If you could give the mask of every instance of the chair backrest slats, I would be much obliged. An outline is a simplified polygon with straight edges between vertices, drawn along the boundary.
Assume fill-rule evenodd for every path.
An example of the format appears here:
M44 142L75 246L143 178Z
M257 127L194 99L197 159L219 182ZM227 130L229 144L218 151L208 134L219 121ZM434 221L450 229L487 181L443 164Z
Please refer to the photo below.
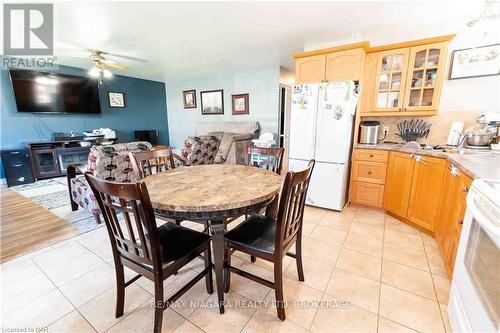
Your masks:
M128 234L130 238L134 244L134 248L136 252L136 254L138 254L138 250L139 249L135 248L136 243L136 239L133 228L131 222L130 216L127 211L124 210L125 206L126 206L125 201L124 199L120 198L119 200L121 209L122 209L125 221L127 228Z
M132 162L132 167L134 171L141 179L148 176L161 172L175 168L174 157L172 151L170 147L164 147L166 148L155 150L150 151L132 152L130 154L130 159Z
M247 146L246 151L245 160L247 165L251 166L255 166L272 171L278 174L281 174L282 168L283 158L284 152L284 148L271 148L257 147ZM265 160L256 161L252 159L255 156L260 156L265 158Z
M146 265L147 270L155 267L160 270L161 264L161 254L155 218L153 210L145 184L141 182L135 183L121 183L111 182L99 179L86 172L85 176L101 208L111 242L113 253L116 259L122 257L142 265Z
M281 194L278 210L276 236L275 242L276 242L277 255L292 241L296 238L298 232L302 225L304 208L311 175L314 167L315 161L311 160L307 168L300 172L289 172L287 173Z
M138 231L141 243L141 248L146 258L151 259L147 247L146 239L144 233L143 228L138 228ZM141 225L141 220L142 220L140 212L139 214L139 209L137 204L136 201L132 201L131 204L133 208L134 214L135 217L137 221L135 222L139 225Z

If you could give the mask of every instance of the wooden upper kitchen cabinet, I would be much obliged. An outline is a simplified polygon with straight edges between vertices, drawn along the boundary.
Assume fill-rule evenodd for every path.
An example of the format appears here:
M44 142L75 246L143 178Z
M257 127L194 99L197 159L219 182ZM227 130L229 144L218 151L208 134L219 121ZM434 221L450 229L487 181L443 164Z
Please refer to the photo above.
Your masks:
M375 89L373 111L402 111L403 109L406 79L408 68L408 60L410 52L409 48L408 48L379 52L376 68L377 73L375 79Z
M348 80L359 81L362 75L362 71L365 52L361 47L357 49L354 49L327 54L326 63L326 81L334 82L335 81L344 81Z
M441 195L443 188L444 177L445 175L446 161L440 158L429 157L425 156L413 155L415 161L414 164L409 204L406 219L432 233L434 232L441 203Z
M341 51L304 57L296 59L296 76L295 80L297 84L316 83L327 81L331 82L348 80L359 81L362 75L365 52L363 48L356 48Z
M425 39L375 47L369 49L366 54L363 78L364 93L361 98L360 115L365 116L415 116L436 115L438 108L447 59L448 43L455 35L448 35Z
M436 113L439 101L447 54L447 42L441 42L394 50L378 52L377 73L375 80L375 89L372 112L391 112L395 115L431 115Z
M410 56L406 86L406 90L403 111L436 111L439 103L439 100L446 62L447 54L447 42L430 44L412 47L410 51Z
M312 56L296 59L296 69L295 80L296 84L315 83L321 82L325 80L326 62L327 57L324 53L320 55Z
M390 152L388 161L383 206L385 210L402 218L406 218L411 191L414 163L414 161L410 154L397 152Z

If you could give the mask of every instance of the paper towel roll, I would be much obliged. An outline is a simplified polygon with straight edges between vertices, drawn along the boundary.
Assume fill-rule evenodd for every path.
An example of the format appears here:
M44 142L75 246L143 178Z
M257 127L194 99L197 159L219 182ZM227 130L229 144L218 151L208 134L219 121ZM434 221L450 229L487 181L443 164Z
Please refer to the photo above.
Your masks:
M463 130L464 124L463 122L452 122L448 138L446 144L449 145L456 145L459 143L460 135L461 134Z

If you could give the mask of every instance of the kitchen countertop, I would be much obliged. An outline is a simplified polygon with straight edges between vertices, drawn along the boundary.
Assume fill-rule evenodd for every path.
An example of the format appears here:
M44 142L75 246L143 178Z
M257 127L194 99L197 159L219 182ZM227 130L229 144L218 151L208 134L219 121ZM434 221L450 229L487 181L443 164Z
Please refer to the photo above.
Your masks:
M459 168L464 173L473 179L480 178L500 180L500 152L491 151L491 150L484 151L467 149L465 154L445 152L440 150L420 149L404 147L404 144L384 143L380 143L375 145L359 144L354 144L354 148L363 149L368 149L394 151L417 154L424 156L431 156L445 159Z

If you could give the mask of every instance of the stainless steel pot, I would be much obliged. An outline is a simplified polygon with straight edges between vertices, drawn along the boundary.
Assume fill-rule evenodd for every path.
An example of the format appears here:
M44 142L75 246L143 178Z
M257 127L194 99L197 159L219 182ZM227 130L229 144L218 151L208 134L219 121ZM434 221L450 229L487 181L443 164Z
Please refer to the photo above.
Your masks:
M468 132L466 141L468 145L473 146L485 146L490 145L492 141L494 136L493 133L480 133L482 134L476 133L469 133Z

